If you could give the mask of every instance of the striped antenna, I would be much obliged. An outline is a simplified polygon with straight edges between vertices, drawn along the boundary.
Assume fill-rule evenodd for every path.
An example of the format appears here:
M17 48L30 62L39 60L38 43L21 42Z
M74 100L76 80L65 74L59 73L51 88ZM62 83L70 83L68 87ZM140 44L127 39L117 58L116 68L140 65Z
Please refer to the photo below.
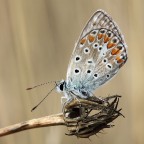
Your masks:
M49 81L51 82L48 82L34 86L26 89L26 90L30 90L35 88L38 87L51 83L55 83L55 85L50 91L49 93L48 91L48 94L35 106L31 109L31 112L35 110L46 98L56 87L60 84L59 82L61 81ZM59 84L57 84L57 82L59 83Z
M61 82L59 81L52 81L44 83L31 87L30 87L25 90L30 90L41 86L46 85L50 83L55 83L56 85L56 82Z
M51 89L50 93L49 91L48 93L38 104L31 109L31 113L32 112L42 103L51 92L57 87L57 83L55 82L56 85L52 88L54 89Z

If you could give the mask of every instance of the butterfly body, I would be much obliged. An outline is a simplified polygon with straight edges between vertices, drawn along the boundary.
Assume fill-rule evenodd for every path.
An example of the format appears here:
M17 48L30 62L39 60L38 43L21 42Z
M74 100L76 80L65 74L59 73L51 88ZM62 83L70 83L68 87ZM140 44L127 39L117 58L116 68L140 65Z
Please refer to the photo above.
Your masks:
M71 57L67 72L67 77L65 81L61 81L59 85L58 84L58 89L64 93L65 98L70 99L74 97L87 98L91 96L93 96L93 92L99 87L109 81L119 70L125 63L127 60L127 49L122 35L118 27L112 19L107 13L102 10L97 10L88 22L82 32L76 44L73 52Z

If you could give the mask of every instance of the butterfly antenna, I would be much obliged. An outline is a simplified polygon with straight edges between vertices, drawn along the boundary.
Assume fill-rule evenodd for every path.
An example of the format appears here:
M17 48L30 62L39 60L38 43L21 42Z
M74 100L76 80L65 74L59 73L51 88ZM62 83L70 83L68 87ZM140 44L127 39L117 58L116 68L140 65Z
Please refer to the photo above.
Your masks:
M25 90L30 90L41 86L46 85L50 83L55 83L57 86L56 82L60 82L58 81L52 81L44 83L31 87L30 87Z
M53 89L52 88L50 92L48 92L48 93L36 106L31 109L31 113L32 112L42 103L53 90L57 87L57 83L55 82L56 85L55 85Z

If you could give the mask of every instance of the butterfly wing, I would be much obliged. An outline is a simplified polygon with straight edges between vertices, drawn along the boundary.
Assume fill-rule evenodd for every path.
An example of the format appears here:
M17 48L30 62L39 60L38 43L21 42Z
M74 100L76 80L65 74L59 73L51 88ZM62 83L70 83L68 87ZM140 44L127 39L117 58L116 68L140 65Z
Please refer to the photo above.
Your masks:
M122 65L126 62L127 58L127 54L126 45L118 27L109 15L105 12L101 10L97 10L94 14L90 19L83 30L80 36L78 41L75 46L74 50L72 54L68 68L66 81L68 86L70 90L79 91L81 91L87 95L101 85L105 83L113 77L118 71Z

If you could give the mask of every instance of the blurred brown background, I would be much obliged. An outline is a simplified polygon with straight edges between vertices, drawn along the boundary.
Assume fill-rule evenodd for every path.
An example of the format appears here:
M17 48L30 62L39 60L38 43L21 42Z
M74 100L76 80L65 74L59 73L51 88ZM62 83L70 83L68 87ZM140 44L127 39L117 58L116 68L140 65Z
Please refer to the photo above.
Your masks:
M78 139L75 137L69 137L64 134L68 131L64 126L35 129L18 133L0 138L0 144L62 144L66 143L71 144L91 144L110 144L129 144L140 144L144 143L144 76L144 50L143 46L144 24L144 1L140 0L58 0L0 0L0 127L4 127L13 124L31 119L61 112L61 106L60 101L61 95L53 92L38 109L31 113L31 108L37 104L47 93L53 86L53 84L48 85L29 91L24 90L28 87L36 85L48 81L65 79L69 59L76 41L82 29L87 21L97 9L102 9L109 13L118 24L125 37L128 47L128 61L115 78L107 84L103 86L96 91L96 95L103 96L118 94L123 96L120 101L119 107L123 107L122 111L126 118L119 117L114 123L116 126L110 129L105 129L101 135L91 137L91 142L87 139Z

